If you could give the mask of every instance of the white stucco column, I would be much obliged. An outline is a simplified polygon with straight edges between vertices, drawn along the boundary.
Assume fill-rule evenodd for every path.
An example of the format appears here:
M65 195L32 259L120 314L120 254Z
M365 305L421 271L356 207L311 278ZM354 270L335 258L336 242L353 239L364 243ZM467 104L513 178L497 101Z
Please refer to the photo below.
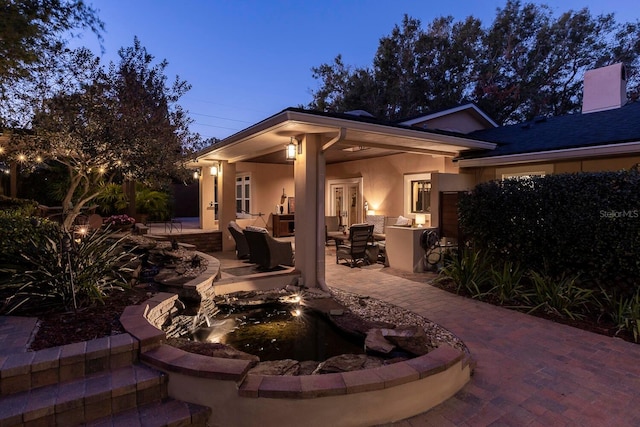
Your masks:
M319 287L318 276L319 271L318 260L318 221L317 217L318 209L318 199L317 195L319 190L318 161L318 155L321 145L320 135L305 135L299 142L302 146L302 153L297 155L294 166L295 194L296 201L295 224L295 266L301 273L303 284L308 287ZM321 255L324 259L324 249ZM324 267L321 274L324 275Z
M220 163L218 179L218 208L219 228L222 233L222 245L223 251L232 250L235 248L235 242L228 230L227 226L230 221L236 221L235 192L235 187L236 165L224 161Z
M214 177L210 175L210 166L203 166L201 170L201 175L199 181L199 204L200 228L207 230L212 230L216 229L215 218L215 210L210 206L210 202L214 200L214 196L215 186Z

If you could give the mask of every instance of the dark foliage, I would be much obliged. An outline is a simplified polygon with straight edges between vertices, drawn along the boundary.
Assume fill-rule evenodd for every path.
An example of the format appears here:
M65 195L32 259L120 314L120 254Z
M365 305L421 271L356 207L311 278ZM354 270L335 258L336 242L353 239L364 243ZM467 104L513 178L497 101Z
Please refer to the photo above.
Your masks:
M599 286L629 296L635 291L640 273L640 209L640 172L632 171L565 174L487 182L478 185L474 190L462 197L459 206L460 222L465 234L471 239L475 248L488 252L499 260L516 263L527 269L542 271L554 276L579 274L583 284L594 287Z

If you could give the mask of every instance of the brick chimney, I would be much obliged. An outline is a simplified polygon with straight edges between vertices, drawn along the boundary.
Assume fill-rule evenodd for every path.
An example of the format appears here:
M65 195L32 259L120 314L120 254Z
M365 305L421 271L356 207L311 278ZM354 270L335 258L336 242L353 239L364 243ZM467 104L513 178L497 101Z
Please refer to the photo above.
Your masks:
M583 114L619 108L626 104L627 100L626 93L626 71L623 63L618 63L612 65L587 71L584 76L583 104L582 109Z

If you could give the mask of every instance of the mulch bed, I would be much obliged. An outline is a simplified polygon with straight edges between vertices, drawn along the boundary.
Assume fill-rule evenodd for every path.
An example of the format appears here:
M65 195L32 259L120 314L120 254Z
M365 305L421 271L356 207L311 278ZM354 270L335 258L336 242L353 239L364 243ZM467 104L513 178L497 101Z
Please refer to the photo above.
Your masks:
M115 292L104 300L104 304L99 304L95 306L80 309L76 312L55 313L39 316L39 325L35 336L30 346L31 350L35 351L46 348L80 342L102 337L118 334L125 332L119 320L120 316L127 306L139 304L154 294L155 290L147 286L142 286Z

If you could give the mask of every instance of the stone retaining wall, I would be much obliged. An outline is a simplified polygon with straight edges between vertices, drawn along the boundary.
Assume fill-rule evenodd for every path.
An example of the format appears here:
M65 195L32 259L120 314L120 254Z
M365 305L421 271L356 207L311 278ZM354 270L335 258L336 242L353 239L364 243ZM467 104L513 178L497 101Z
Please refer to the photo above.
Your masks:
M163 344L166 337L161 327L175 311L177 296L172 294L157 294L142 306L128 307L121 320L127 332L139 340L141 360L169 374L169 395L174 398L212 407L211 425L253 426L258 419L263 426L307 425L332 425L336 426L367 425L392 422L424 412L452 396L469 381L472 369L469 356L449 346L442 346L424 356L376 368L342 373L304 376L268 376L247 374L252 365L251 361L211 357L194 354ZM217 292L213 280L219 273L209 272L212 276L195 279L186 285L204 295L212 295ZM251 284L234 283L234 289L239 287L254 288ZM218 261L209 259L209 267L213 269Z

